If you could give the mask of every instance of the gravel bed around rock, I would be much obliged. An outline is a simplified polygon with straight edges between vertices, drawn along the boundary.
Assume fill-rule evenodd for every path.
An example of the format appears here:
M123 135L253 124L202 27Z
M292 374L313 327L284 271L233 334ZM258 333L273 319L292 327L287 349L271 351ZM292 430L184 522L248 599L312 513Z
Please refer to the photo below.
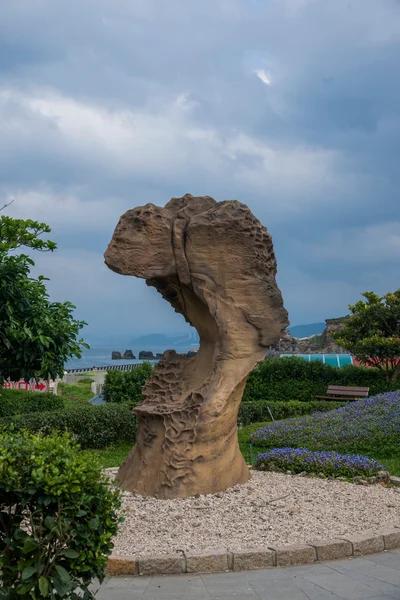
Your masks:
M374 485L366 487L340 481L287 475L278 473L253 471L249 483L236 486L218 494L172 500L161 500L137 496L127 492L123 493L122 515L126 518L114 540L115 545L113 555L131 555L137 558L145 556L169 554L181 551L188 552L222 549L232 551L248 548L267 547L272 544L287 544L327 539L389 527L400 526L400 494L398 489ZM113 478L117 469L107 469L108 474Z

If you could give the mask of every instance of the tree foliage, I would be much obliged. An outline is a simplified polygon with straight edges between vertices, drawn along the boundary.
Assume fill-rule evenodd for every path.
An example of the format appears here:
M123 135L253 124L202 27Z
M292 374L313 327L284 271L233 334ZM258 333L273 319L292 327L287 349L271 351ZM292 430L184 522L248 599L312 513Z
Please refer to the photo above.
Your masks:
M150 362L145 362L131 370L123 372L115 370L107 372L103 389L103 396L105 401L111 403L126 403L132 408L143 401L142 391L148 379L152 373L152 367Z
M400 289L392 293L389 293L381 297L373 292L367 292L362 295L366 299L349 306L351 314L344 327L341 331L332 333L333 339L365 365L376 367L384 371L388 380L396 381L400 372Z
M80 358L82 347L88 347L79 337L79 332L86 323L73 319L74 305L69 302L51 302L45 286L46 277L40 276L36 279L30 276L30 270L34 263L31 257L20 252L21 247L42 251L54 251L57 245L49 240L43 240L39 236L52 230L45 224L30 220L20 220L2 216L0 220L0 382L9 378L13 380L23 379L55 377L63 371L64 363L73 356Z

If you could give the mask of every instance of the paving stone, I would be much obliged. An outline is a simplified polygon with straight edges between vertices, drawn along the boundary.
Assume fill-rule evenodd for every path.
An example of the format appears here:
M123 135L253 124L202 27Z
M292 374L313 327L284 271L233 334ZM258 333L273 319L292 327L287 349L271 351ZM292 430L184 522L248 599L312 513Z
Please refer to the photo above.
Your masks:
M372 532L368 532L363 534L358 534L350 536L345 536L344 539L350 542L353 546L354 556L361 556L383 551L385 547L384 543L384 539L382 535L376 534Z
M181 574L185 572L185 564L184 557L180 555L165 555L161 556L146 557L139 559L138 563L139 575L174 574Z
M311 571L303 576L305 580L310 581L325 590L337 595L345 600L354 600L369 599L380 594L374 589L363 583L347 577L337 572L333 572L330 574L317 575Z
M334 539L332 540L320 540L315 542L311 542L310 545L316 549L317 557L318 561L326 561L344 558L352 556L353 552L352 544L349 542L342 539Z
M271 600L400 600L400 550L392 550L363 558L345 559L324 563L318 563L281 569L260 569L247 572L214 573L207 575L194 575L190 574L147 577L115 577L107 578L101 587L98 596L99 600L207 600ZM390 559L390 567L377 562Z
M212 553L208 552L190 553L186 554L186 568L188 573L211 573L224 572L229 569L228 558L228 552L223 550L221 551L216 551Z
M138 566L136 560L129 556L113 556L108 560L107 567L107 575L112 576L123 576L121 575L129 576L138 574Z
M272 550L266 549L250 549L234 552L233 553L233 571L243 571L263 568L267 568L275 566L275 554Z
M343 567L338 567L336 562L332 565L332 569L345 576L346 577L357 581L368 586L374 590L376 596L383 595L395 596L399 594L399 588L391 583L376 578L370 574L375 574L375 565L370 563L367 567L367 569L362 569L358 570L354 569L350 569Z
M276 565L279 567L284 567L294 565L299 565L313 563L316 559L316 550L311 546L304 544L292 544L294 545L276 546L271 547L270 549L275 551L276 555Z

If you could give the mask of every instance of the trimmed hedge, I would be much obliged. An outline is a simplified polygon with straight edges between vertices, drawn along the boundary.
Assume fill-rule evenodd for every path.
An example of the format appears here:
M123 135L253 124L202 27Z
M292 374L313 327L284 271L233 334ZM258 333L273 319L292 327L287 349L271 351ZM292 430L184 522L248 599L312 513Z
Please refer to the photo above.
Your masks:
M33 433L41 433L49 435L56 431L65 431L70 432L83 449L101 449L114 444L119 440L134 442L136 438L137 420L134 414L124 405L109 404L101 406L81 405L56 411L47 411L38 413L22 415L0 419L0 424L8 426L12 425L18 430L26 429Z
M316 412L326 412L344 406L347 402L333 401L320 401L316 400L307 402L301 401L280 401L276 402L263 400L254 402L242 402L240 406L238 419L241 424L245 426L260 421L271 421L271 417L268 409L269 408L275 421L278 420L299 416L309 415Z
M321 361L313 361L309 362L299 357L287 357L276 359L269 359L258 365L251 373L247 381L243 397L243 402L252 402L262 400L267 401L286 402L292 400L303 402L313 401L317 395L326 395L328 385L359 386L369 387L371 395L400 389L400 382L387 382L383 373L377 369L372 369L350 365L340 368L325 364Z
M55 394L34 392L19 390L8 390L4 389L0 391L0 418L6 417L19 414L34 413L45 411L53 411L63 409L63 399L54 395Z

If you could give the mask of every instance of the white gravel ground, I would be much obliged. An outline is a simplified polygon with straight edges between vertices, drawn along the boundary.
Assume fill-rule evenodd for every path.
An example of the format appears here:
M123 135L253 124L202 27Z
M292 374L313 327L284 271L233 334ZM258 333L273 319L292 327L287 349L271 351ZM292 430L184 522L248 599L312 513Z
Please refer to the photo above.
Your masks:
M286 544L338 537L348 534L361 533L366 530L400 526L400 492L396 489L374 485L366 487L344 482L266 472L253 472L251 479L247 484L236 486L218 494L174 500L160 500L138 496L124 491L122 511L125 519L114 542L114 554L141 556L169 554L179 551L200 551L220 549L239 550L244 548L263 547L276 543ZM117 470L109 469L109 474L113 475Z

